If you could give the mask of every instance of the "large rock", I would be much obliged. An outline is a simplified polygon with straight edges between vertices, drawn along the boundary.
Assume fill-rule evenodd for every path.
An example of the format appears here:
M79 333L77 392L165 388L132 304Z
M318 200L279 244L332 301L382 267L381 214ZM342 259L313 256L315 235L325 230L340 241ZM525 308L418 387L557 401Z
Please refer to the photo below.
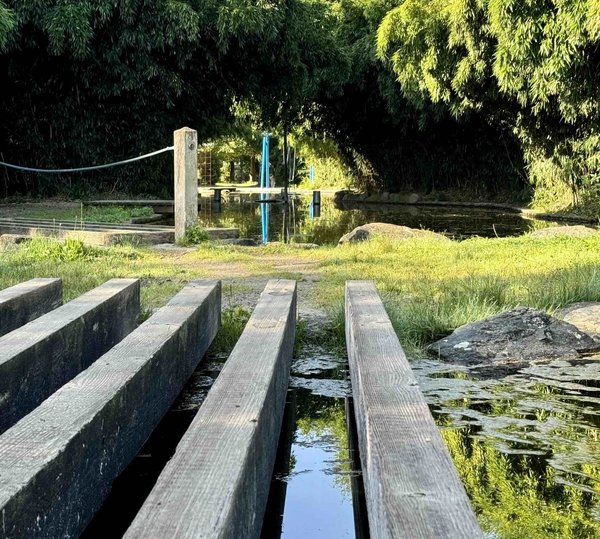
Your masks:
M560 309L556 314L558 317L575 326L578 330L588 334L596 341L600 343L600 302L578 302Z
M588 335L578 330L574 325L557 319L539 310L523 307L518 307L486 319L459 327L449 336L434 343L428 347L428 351L439 356L442 360L459 364L489 366L511 366L518 367L526 364L560 358L566 360L579 358L581 353L596 351L599 345Z
M573 225L571 226L556 226L539 229L532 232L528 235L535 237L554 237L558 236L581 237L596 235L599 231L593 228L581 225Z
M441 234L426 230L414 229L404 226L385 223L370 223L355 228L350 232L340 238L339 245L347 243L354 243L367 240L376 235L400 240L416 238L423 238L436 239L450 241L449 239Z

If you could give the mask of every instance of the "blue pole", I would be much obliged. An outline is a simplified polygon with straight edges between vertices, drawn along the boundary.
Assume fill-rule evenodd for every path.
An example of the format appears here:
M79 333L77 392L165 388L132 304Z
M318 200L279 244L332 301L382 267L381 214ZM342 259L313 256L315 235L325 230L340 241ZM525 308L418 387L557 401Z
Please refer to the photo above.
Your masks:
M261 189L266 189L269 185L269 135L264 133L262 144L262 157L261 170L260 185ZM265 245L268 241L269 215L269 204L265 203L260 203L261 211L262 241ZM260 196L260 200L267 200L268 196L267 192L261 192Z

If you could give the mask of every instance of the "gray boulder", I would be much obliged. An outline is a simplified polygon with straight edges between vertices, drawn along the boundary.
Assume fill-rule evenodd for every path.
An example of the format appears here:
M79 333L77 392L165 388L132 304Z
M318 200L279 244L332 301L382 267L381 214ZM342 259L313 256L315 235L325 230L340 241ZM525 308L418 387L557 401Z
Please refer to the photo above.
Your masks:
M586 333L592 337L596 342L600 342L600 302L578 302L563 308L557 311L556 316L577 327L579 331Z
M540 310L523 307L518 307L486 319L459 327L451 335L434 343L428 347L428 351L443 360L458 364L484 366L503 366L518 367L532 363L560 358L566 360L579 358L581 353L589 353L597 350L598 344L588 335L578 330L574 325L557 319Z
M370 223L355 228L350 232L341 237L338 243L340 245L348 243L354 243L367 240L376 235L401 240L416 238L422 238L437 239L445 241L451 241L445 236L428 230L414 229L404 226L385 223Z

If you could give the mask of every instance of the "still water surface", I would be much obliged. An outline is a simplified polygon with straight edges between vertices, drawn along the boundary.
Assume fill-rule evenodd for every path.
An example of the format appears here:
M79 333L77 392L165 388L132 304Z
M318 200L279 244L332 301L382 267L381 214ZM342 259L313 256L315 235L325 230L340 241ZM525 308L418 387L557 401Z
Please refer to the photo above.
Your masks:
M332 197L323 195L321 199L320 212L314 212L311 196L292 196L289 213L287 217L293 241L321 244L336 244L341 236L358 226L372 222L382 222L436 231L457 239L461 239L475 235L487 237L520 235L534 228L548 226L552 223L527 219L515 213L477 208L415 206L380 204L365 204L345 209L336 207ZM231 194L223 196L221 204L217 204L210 198L201 198L199 221L203 227L238 227L242 237L257 239L262 237L261 217L268 212L268 228L269 242L282 240L283 220L283 210L277 195L270 195L270 204L260 204L259 194Z

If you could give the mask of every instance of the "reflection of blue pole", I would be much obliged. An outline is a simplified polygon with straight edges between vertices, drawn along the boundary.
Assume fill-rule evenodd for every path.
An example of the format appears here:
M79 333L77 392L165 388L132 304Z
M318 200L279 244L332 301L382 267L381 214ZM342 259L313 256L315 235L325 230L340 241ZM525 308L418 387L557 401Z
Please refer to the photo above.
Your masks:
M314 183L315 176L314 171L314 166L312 165L310 165L309 170L309 178L312 184L313 183Z
M267 200L268 194L264 191L269 185L270 180L269 177L269 135L265 133L262 140L262 157L260 179L260 188L261 186L260 200ZM269 204L265 203L260 203L261 211L262 241L265 245L268 241L269 215Z

